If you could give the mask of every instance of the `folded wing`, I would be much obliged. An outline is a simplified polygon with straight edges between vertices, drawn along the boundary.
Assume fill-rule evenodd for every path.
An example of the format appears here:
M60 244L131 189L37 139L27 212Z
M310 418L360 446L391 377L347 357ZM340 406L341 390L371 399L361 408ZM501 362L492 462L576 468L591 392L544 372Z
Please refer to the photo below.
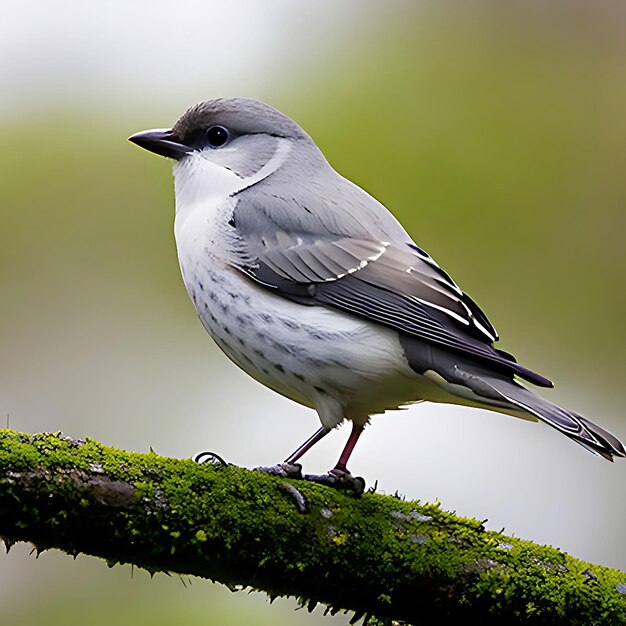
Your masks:
M427 254L413 243L402 245L377 240L334 237L297 236L278 231L271 239L264 239L254 262L242 268L252 279L275 290L278 294L305 304L333 307L490 363L498 370L517 375L540 386L553 386L550 381L518 364L512 356L493 347L498 337L496 330L481 310Z

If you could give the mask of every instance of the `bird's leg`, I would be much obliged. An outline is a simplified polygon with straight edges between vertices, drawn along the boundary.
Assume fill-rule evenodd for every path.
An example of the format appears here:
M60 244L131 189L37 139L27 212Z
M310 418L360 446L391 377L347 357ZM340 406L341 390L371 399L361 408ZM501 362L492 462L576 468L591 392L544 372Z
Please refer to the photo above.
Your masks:
M295 464L298 459L324 437L331 431L327 427L322 426L308 439L291 454L284 462L284 464Z
M342 489L353 490L358 496L364 492L365 482L362 477L353 477L347 469L347 463L365 426L353 423L351 433L347 442L335 467L327 473L322 475L302 474L302 468L298 461L304 453L310 449L331 431L323 426L319 429L290 455L283 463L269 467L257 467L256 470L283 477L302 479Z
M353 422L352 426L352 430L348 440L334 469L349 474L347 467L347 463L353 451L358 440L364 429L364 425L359 425Z
M326 474L322 475L304 475L304 479L344 489L348 489L353 491L358 495L363 493L365 486L365 482L363 478L359 477L353 477L347 469L347 464L357 442L364 429L364 425L360 425L353 422L352 426L352 430L348 440L335 467Z
M259 467L254 469L260 471L264 471L270 474L293 478L302 478L301 465L297 463L298 459L331 431L325 427L320 427L316 432L292 453L283 463L269 467Z

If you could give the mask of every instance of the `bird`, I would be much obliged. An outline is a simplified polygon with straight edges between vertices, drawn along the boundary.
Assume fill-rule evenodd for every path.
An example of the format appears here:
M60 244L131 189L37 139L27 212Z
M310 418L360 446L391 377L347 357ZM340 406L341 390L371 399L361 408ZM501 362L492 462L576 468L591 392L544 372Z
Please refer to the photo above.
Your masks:
M544 388L553 387L552 381L520 364L512 355L494 346L500 337L482 310L410 235L387 208L367 192L335 171L312 139L294 120L266 103L252 98L219 98L198 103L187 110L171 128L138 132L128 139L139 147L173 160L175 199L175 238L183 281L203 326L226 356L259 383L317 412L322 426L279 465L268 468L285 475L299 474L301 456L346 419L353 427L336 465L325 477L326 481L360 489L347 467L358 439L372 416L424 401L479 407L528 420L545 422L591 452L608 460L626 456L624 446L615 436L593 422L534 393L527 383Z

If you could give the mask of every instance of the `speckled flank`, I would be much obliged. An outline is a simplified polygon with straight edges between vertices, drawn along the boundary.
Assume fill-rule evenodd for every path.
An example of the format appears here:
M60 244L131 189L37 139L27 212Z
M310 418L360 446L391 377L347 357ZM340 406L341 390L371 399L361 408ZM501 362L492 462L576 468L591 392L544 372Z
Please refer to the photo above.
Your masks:
M390 384L392 376L410 386L414 385L414 375L400 356L399 343L393 332L377 332L368 324L344 315L318 308L304 306L279 298L260 288L236 270L219 263L208 253L194 259L191 255L183 261L185 279L202 323L218 345L229 358L255 379L279 393L318 410L325 426L333 427L345 417L365 421L369 414L397 407L397 402L384 389L397 389L397 382ZM406 377L397 375L405 366ZM203 284L203 290L192 287Z

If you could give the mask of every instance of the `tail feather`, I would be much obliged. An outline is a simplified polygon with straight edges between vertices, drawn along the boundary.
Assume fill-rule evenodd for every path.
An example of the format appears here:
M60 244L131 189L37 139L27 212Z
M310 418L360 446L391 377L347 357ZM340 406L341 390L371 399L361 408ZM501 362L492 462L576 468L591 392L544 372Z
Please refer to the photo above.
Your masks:
M626 457L626 451L621 441L603 428L581 416L577 416L580 421L586 426L589 431L593 432L594 436L602 442L603 446L602 450L594 449L590 450L597 453L611 461L613 461L613 456L617 456ZM610 450L607 454L606 450Z
M626 457L624 445L613 435L586 418L557 405L535 394L514 379L512 375L494 370L490 365L413 338L403 337L401 342L411 369L434 382L446 393L442 395L435 394L429 399L439 402L449 402L485 408L531 420L540 420L555 428L593 453L612 461L614 457Z
M534 416L563 433L593 453L612 461L614 457L626 457L626 451L623 445L615 436L586 418L548 401L536 395L521 385L511 380L490 377L485 382L491 386L496 392L513 405Z

